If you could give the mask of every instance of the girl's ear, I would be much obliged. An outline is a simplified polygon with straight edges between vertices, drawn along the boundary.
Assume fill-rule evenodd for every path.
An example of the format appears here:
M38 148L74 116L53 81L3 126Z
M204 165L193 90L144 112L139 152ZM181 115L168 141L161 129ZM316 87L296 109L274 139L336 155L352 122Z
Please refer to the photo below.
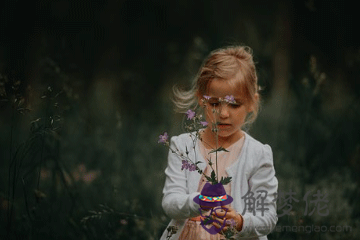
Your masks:
M255 110L256 105L258 104L259 98L259 94L257 93L255 93L254 98L254 103L250 105L247 106L247 112L254 112Z
M199 93L197 93L197 97L199 106L202 107L203 107L204 103L202 100L203 99L203 95L202 97Z

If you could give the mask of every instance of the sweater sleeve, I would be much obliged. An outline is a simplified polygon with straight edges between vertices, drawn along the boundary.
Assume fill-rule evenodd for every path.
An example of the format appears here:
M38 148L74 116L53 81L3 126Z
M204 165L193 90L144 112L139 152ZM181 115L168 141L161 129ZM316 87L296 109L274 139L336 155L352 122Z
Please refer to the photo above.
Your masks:
M273 156L272 151L269 145L263 145L262 151L256 156L254 156L252 172L248 180L249 186L249 192L244 196L245 209L241 214L244 220L242 229L237 237L240 239L246 237L259 237L268 235L275 227L278 220L276 210L276 197L278 185L277 179L275 176L275 171L273 163Z
M199 210L200 206L193 201L193 198L200 194L197 192L189 193L187 186L187 180L185 170L181 170L182 164L182 160L177 154L172 152L171 149L177 149L181 151L180 147L181 143L181 137L172 137L170 143L170 148L168 156L168 165L165 171L166 177L165 184L163 189L163 193L162 206L165 212L170 218L175 219L185 219L199 215Z

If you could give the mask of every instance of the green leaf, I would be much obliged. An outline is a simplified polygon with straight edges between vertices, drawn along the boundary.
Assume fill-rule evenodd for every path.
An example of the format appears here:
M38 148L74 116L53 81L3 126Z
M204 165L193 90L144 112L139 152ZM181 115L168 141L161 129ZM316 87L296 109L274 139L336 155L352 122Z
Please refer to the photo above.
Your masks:
M233 177L227 177L223 178L223 176L220 181L221 184L224 185L225 185L231 182L231 178Z
M233 236L234 236L234 232L229 228L224 232L224 234L227 240L228 239L234 239Z
M216 180L216 175L214 169L211 173L211 179Z
M210 182L212 182L212 179L210 177L206 176L204 177Z
M211 173L210 177L205 175L205 177L208 181L209 182L213 185L217 184L218 183L216 179L216 175L214 171L214 169Z
M209 153L218 152L222 151L229 152L229 151L222 147L217 148L219 149L214 149L209 152Z

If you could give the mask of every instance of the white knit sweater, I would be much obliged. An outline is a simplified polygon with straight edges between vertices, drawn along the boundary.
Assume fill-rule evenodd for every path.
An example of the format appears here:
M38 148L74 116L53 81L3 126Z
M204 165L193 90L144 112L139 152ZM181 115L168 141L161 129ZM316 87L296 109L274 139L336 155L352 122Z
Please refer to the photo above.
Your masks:
M263 240L267 239L266 235L270 233L274 228L277 222L276 205L276 196L278 184L274 168L272 151L269 145L263 144L253 138L249 134L245 133L245 141L239 159L226 169L228 176L232 177L231 186L231 195L233 198L231 205L236 211L242 215L244 221L242 231L235 237L238 239L258 239ZM162 207L167 215L172 219L168 226L177 226L178 230L176 234L172 235L171 240L178 239L187 218L198 216L200 206L192 200L198 195L197 189L201 175L196 171L181 170L182 162L179 156L169 151L167 168L165 169L166 179L163 191ZM197 165L202 170L206 168L206 163L200 151L198 141L195 142L195 151L193 151L194 144L188 132L171 138L171 147L185 153L187 147L190 159L195 159L195 154L198 161L203 162ZM249 191L253 193L255 198L261 195L261 199L267 194L264 207L268 210L255 209L255 213L249 210L243 198ZM168 233L166 228L160 240L165 240ZM247 209L244 215L242 214L245 208ZM258 192L259 190L264 192Z

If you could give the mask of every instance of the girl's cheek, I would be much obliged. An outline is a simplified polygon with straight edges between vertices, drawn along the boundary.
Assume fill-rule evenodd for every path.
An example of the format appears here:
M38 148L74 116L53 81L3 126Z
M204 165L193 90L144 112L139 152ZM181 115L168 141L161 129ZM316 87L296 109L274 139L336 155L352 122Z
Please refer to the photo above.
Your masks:
M208 113L207 116L207 120L210 122L214 122L214 118L212 114Z

